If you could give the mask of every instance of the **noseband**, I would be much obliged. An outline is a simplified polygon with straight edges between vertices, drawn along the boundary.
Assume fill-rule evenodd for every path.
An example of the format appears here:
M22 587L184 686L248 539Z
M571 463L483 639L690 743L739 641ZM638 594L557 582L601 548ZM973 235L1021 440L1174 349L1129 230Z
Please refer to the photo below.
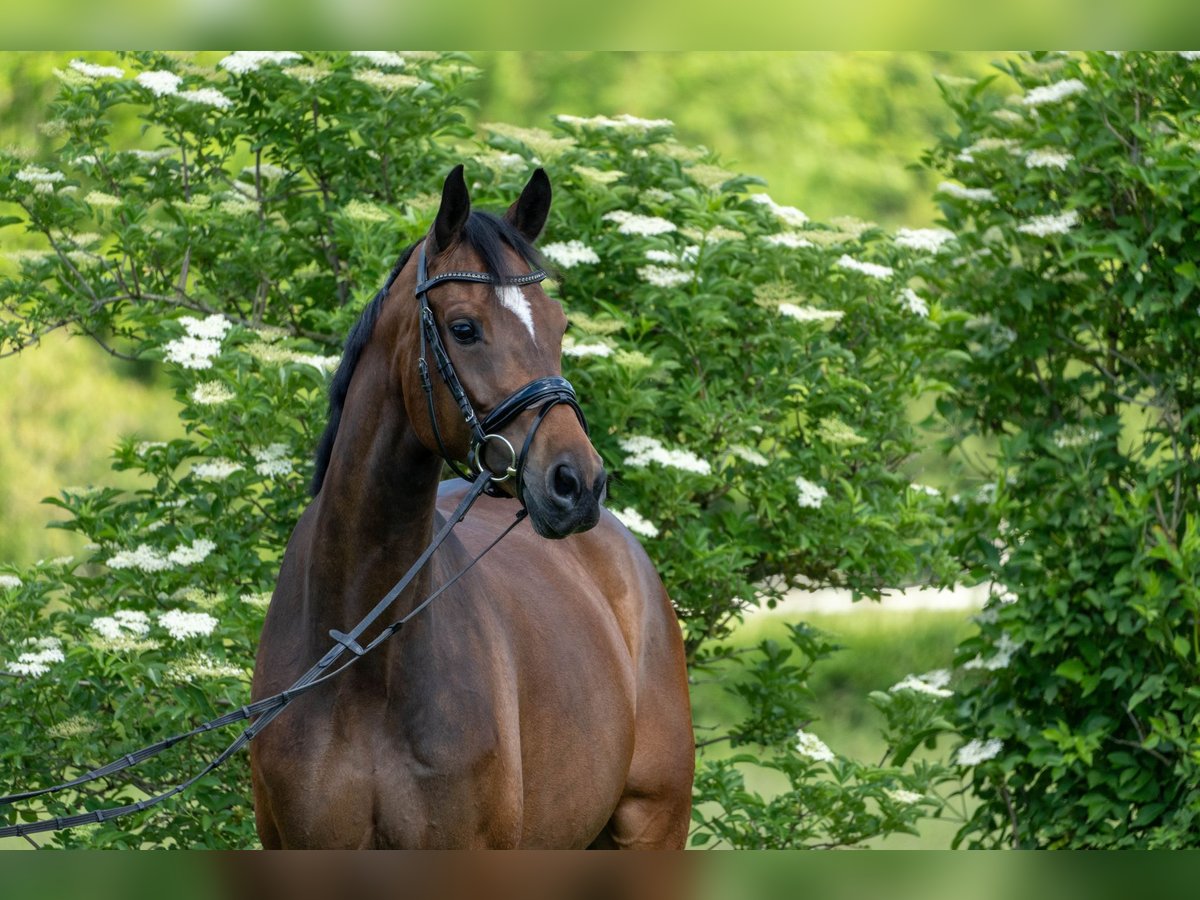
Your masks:
M520 286L540 282L548 276L541 268L507 279L485 272L451 271L428 278L424 242L419 251L415 294L420 304L421 328L421 351L418 363L423 388L426 394L430 420L441 455L455 473L466 481L474 481L481 474L490 479L486 492L496 497L504 494L495 486L515 475L516 496L524 506L523 478L527 455L535 435L550 410L560 404L570 406L587 434L588 425L571 383L561 376L547 376L531 381L505 398L480 420L473 407L459 378L438 330L427 292L439 284L454 281L500 285ZM455 400L471 433L467 470L448 453L439 430L425 345L431 348L438 372ZM499 432L522 413L533 408L539 408L519 453ZM484 460L488 442L495 442L507 449L511 461L502 471L493 471Z

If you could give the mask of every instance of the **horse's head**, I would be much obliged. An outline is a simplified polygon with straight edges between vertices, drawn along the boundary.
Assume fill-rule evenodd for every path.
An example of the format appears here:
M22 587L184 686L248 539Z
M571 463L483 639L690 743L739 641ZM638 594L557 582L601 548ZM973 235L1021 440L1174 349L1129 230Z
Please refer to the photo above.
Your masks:
M419 438L428 449L458 462L474 452L485 475L512 473L498 488L521 498L539 535L557 539L595 526L607 480L602 461L590 443L568 384L552 378L561 374L561 344L567 321L560 304L547 296L538 281L528 276L538 257L532 245L545 224L551 201L550 181L541 169L535 172L517 200L502 217L472 211L461 165L447 176L436 221L398 282L415 325L407 351L397 354L408 413ZM453 372L449 383L460 382L468 404L456 400L438 361L439 339ZM417 376L423 353L433 393L429 396ZM428 311L410 299L423 283ZM486 428L471 428L464 410L473 410ZM431 315L430 321L424 329L418 318Z

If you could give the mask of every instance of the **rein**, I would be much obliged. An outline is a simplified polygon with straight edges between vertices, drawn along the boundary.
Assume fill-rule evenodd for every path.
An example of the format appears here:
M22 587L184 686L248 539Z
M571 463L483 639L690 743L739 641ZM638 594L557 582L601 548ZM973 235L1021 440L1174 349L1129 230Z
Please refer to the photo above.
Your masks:
M519 277L505 280L486 272L452 271L428 278L423 243L419 255L416 293L421 314L421 350L418 365L429 408L430 419L442 457L458 475L473 484L424 551L401 578L347 634L335 629L328 632L335 643L307 672L285 690L133 752L75 778L53 786L0 796L0 807L66 790L124 771L192 737L244 720L254 720L198 773L160 793L137 802L65 816L0 827L0 838L21 837L35 844L30 835L105 822L133 813L143 811L183 792L217 768L246 745L296 699L340 674L381 645L461 578L529 514L523 499L523 474L527 454L537 430L552 407L562 404L572 407L586 433L587 423L570 382L558 375L533 380L504 399L480 421L460 381L439 334L426 292L450 280L502 285L521 285L539 282L548 275L541 268ZM483 493L506 496L494 486L514 476L521 506L512 522L460 571L364 646L358 640L411 583ZM431 346L438 371L455 400L472 435L467 472L447 452L438 426L426 356L426 344ZM540 405L519 454L498 432L523 412ZM488 442L502 442L512 457L502 473L492 470L483 459ZM353 656L338 667L330 669L348 650Z

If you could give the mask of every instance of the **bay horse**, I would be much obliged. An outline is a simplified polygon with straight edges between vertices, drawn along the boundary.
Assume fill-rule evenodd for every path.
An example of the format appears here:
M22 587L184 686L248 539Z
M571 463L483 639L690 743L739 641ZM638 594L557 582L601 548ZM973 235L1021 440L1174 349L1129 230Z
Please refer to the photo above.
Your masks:
M404 613L457 573L505 529L521 502L529 515L486 556L391 640L329 683L297 700L250 745L257 832L265 848L556 847L680 848L685 842L690 816L694 747L681 632L663 584L640 544L602 505L607 475L571 401L523 411L499 430L506 446L522 448L518 477L498 484L508 497L483 496L396 602L388 621ZM422 331L423 305L472 407L492 412L534 379L558 382L565 313L526 272L539 258L533 245L550 213L550 180L539 168L503 217L473 210L460 165L447 178L430 233L403 253L389 281L352 328L330 390L330 419L317 453L313 498L290 538L261 635L253 682L255 699L284 689L328 649L330 629L349 629L419 556L467 487L461 480L440 483L444 459L456 465L467 456L473 435L455 398L435 372L429 397L421 379L427 333ZM488 440L479 449L484 478L504 449Z

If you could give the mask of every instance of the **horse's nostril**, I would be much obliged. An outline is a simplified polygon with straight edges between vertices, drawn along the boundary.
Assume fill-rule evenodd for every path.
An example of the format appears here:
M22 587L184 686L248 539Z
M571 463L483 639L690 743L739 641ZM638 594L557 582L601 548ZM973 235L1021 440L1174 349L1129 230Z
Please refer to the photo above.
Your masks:
M581 493L581 485L579 477L574 468L566 464L560 464L554 469L553 488L555 493L559 499L573 503L578 499Z

